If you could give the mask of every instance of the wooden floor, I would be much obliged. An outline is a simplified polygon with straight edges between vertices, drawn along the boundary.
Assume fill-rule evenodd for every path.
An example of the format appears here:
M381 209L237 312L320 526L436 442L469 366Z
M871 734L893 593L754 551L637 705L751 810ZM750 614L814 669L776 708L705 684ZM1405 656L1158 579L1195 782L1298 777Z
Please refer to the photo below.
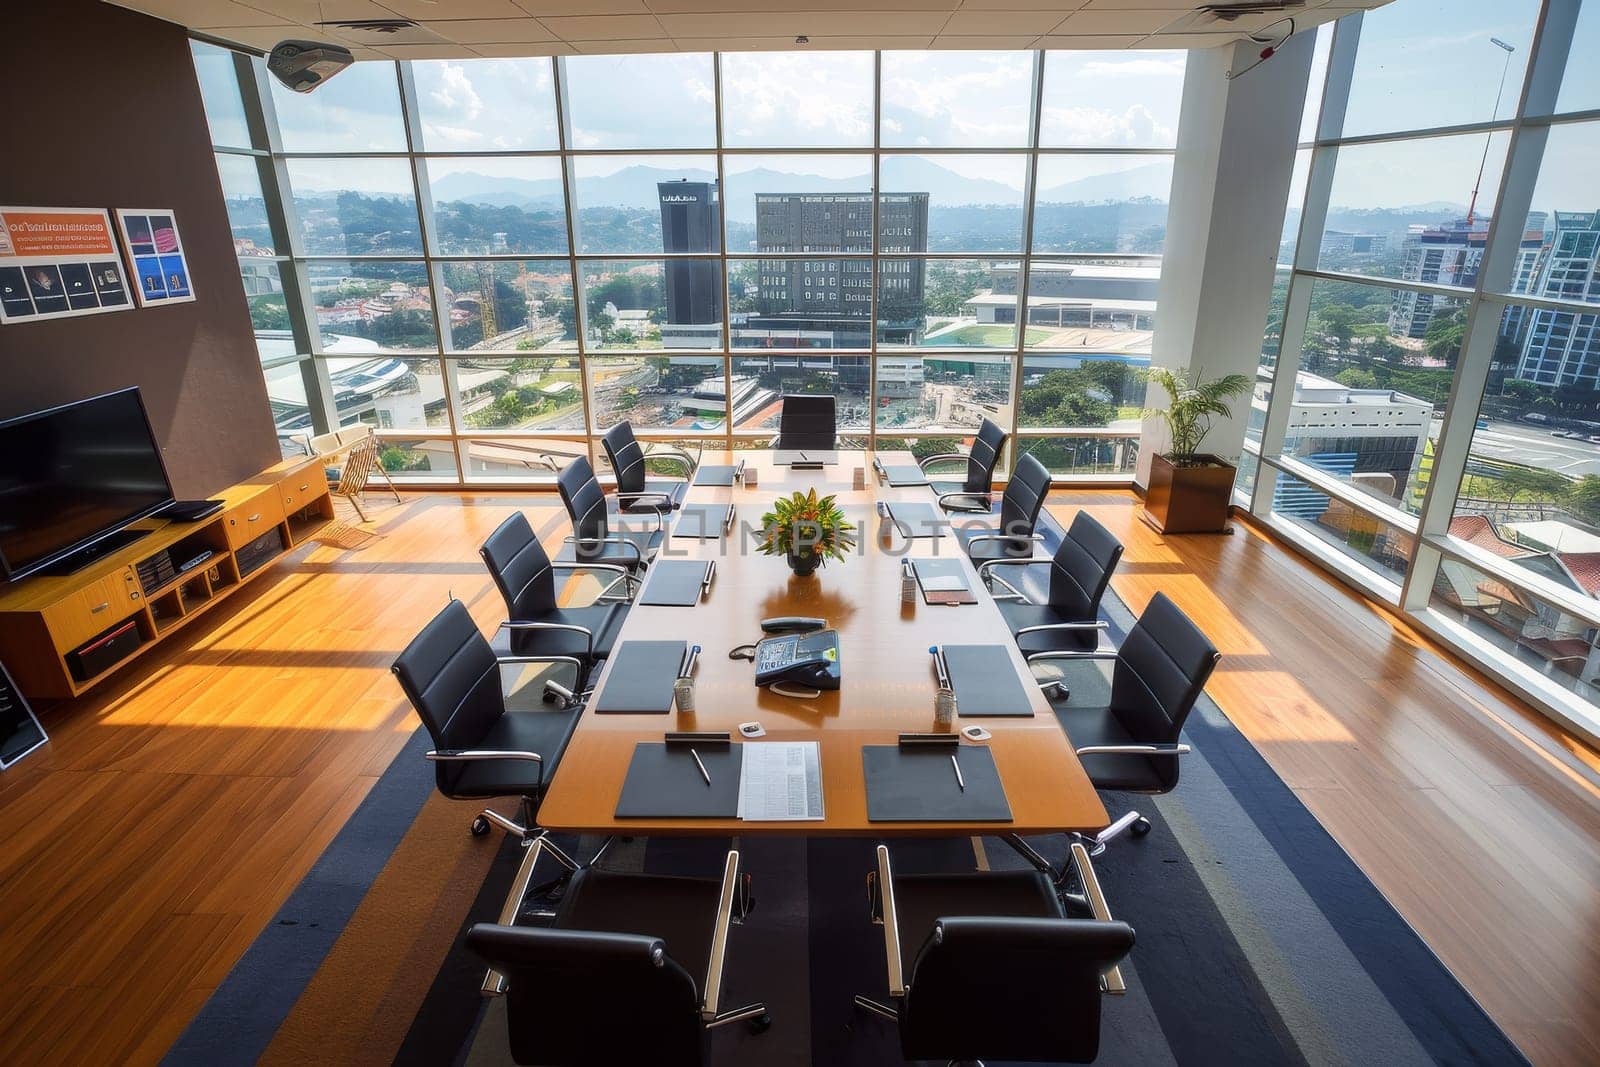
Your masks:
M527 506L540 532L555 536L565 523L553 498L413 496L402 506L380 504L373 525L297 556L96 695L46 713L52 744L0 778L0 1064L153 1062L159 1058L316 859L409 735L415 723L387 669L395 654L453 591L487 627L501 611L474 549L512 507ZM1600 1051L1600 758L1413 633L1265 536L1241 526L1235 537L1160 538L1141 523L1129 493L1056 493L1050 507L1062 518L1085 506L1128 544L1114 587L1136 612L1157 589L1169 593L1225 653L1209 692L1491 1014L1538 1064L1595 1064Z

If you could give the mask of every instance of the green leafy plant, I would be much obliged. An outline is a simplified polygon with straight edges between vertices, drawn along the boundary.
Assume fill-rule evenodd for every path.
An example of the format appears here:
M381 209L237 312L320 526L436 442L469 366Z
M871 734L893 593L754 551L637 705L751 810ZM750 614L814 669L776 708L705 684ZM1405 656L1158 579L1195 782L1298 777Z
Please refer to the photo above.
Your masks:
M1198 456L1202 442L1209 432L1213 416L1230 417L1229 400L1250 392L1253 380L1245 374L1230 374L1202 383L1198 376L1191 383L1187 369L1156 368L1149 371L1149 379L1162 387L1170 399L1166 407L1144 409L1144 417L1161 417L1168 428L1170 443L1166 457L1177 467L1206 465Z
M828 558L844 560L847 552L855 546L854 526L846 520L833 495L819 498L814 488L807 492L794 492L791 496L778 498L762 519L763 536L758 548L765 555L789 554L800 559L815 557L824 566Z

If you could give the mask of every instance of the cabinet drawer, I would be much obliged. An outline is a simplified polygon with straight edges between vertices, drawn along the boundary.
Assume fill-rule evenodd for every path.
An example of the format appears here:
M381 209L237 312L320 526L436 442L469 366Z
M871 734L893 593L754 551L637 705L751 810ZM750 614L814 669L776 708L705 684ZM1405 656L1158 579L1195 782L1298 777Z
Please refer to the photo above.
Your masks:
M227 541L231 550L236 550L282 522L285 516L282 493L277 485L268 488L245 503L225 513L224 519Z
M137 584L129 580L129 571L124 568L81 589L53 604L45 612L48 626L57 647L63 651L74 648L132 614L138 608L140 593Z
M320 469L314 466L308 466L299 473L291 475L279 483L278 488L285 515L290 515L304 507L322 494L325 481Z

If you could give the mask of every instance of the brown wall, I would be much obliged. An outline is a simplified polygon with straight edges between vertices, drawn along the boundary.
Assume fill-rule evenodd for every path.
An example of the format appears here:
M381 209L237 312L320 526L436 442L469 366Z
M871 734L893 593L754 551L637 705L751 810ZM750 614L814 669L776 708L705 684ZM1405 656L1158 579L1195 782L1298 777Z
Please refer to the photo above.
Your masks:
M196 302L39 322L0 325L0 419L132 385L141 386L178 498L206 496L275 462L279 454L201 101L184 30L175 25L93 0L8 5L3 19L7 58L0 66L0 98L8 101L0 160L0 205L173 208L190 266Z

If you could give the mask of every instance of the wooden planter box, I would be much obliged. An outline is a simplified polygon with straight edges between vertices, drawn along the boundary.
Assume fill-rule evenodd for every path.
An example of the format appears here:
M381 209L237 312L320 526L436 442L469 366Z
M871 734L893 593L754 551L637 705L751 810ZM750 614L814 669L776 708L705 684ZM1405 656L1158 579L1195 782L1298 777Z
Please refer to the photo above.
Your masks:
M1235 467L1214 455L1198 455L1207 465L1175 467L1164 454L1153 455L1145 503L1146 518L1163 534L1208 532L1225 533L1236 472Z

